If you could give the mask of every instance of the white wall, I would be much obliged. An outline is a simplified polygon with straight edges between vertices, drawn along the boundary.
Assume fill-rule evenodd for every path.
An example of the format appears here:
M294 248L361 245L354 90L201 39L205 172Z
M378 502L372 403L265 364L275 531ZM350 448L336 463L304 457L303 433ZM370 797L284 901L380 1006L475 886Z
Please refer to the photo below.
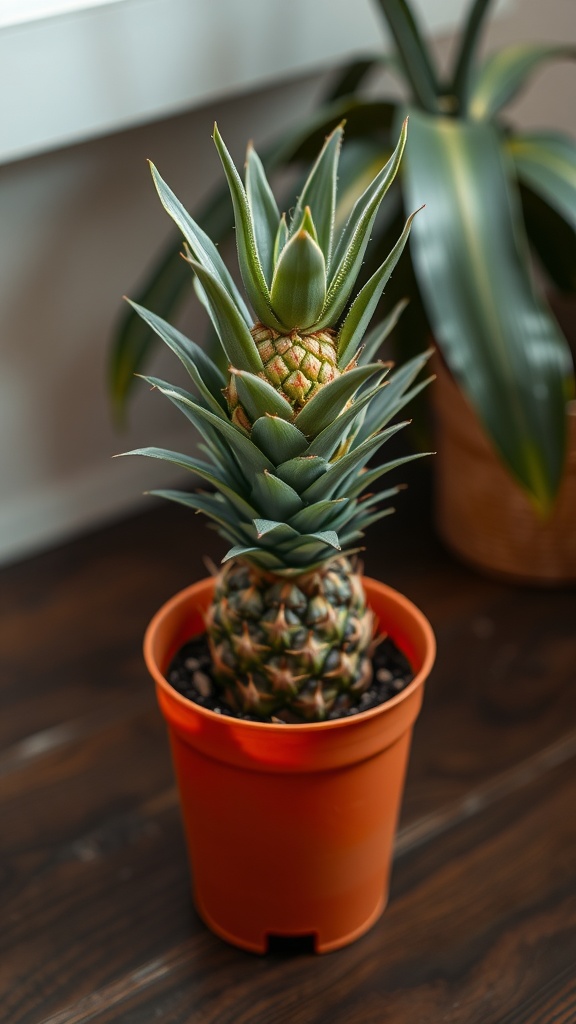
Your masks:
M210 136L215 116L236 160L241 162L246 140L251 134L257 142L275 132L289 102L299 111L314 102L314 82L304 81L249 97L222 103L186 115L0 167L0 558L14 558L141 501L142 489L163 484L163 466L140 459L110 460L113 453L139 445L158 444L189 449L191 428L161 396L149 394L145 384L131 410L129 432L119 433L113 428L105 389L110 340L123 294L133 294L138 276L171 233L171 223L156 197L146 161L150 156L183 200L195 205L221 170ZM180 367L167 355L153 370L174 380Z
M187 114L5 165L0 173L0 559L13 559L136 506L145 507L140 491L163 482L162 466L143 460L110 460L113 453L136 445L158 444L189 449L190 431L174 409L144 388L132 407L129 432L120 436L112 426L106 394L106 367L112 330L120 307L120 295L134 291L138 275L170 232L170 225L154 194L145 160L151 156L179 195L194 207L220 172L210 137L215 116L237 161L241 161L245 141L250 135L258 144L313 106L320 88L319 78L307 78L207 106ZM489 45L522 38L574 40L576 30L573 0L521 0L490 30ZM573 107L574 69L564 66L546 70L519 106L519 115L528 122L561 125L575 131ZM154 370L174 380L173 362L163 358Z
M319 70L382 37L380 14L372 0L271 0L145 0L0 0L0 95L10 99L0 105L0 161L28 156L48 149L172 115L251 89L263 88L282 79ZM438 32L449 27L466 0L413 0L416 7L426 11L430 28ZM498 0L499 7L512 1Z

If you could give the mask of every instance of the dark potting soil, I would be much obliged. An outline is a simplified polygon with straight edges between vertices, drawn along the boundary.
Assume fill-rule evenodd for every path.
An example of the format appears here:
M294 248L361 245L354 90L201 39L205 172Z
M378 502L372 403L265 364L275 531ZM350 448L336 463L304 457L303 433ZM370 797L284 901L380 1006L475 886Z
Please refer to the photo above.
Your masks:
M226 703L218 692L213 680L210 655L206 635L204 634L190 640L180 649L171 662L167 674L167 680L180 694L197 704L218 714L251 721L279 722L277 718L258 719L254 716L235 711ZM391 639L387 636L377 647L372 658L373 678L370 687L364 692L355 707L335 707L328 715L327 720L346 718L381 705L402 691L415 676L407 659Z

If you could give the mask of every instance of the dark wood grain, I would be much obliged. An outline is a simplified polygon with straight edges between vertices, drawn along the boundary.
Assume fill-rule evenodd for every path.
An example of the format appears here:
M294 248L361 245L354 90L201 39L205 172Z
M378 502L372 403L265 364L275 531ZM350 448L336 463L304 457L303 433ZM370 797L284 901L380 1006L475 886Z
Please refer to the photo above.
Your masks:
M0 572L0 880L3 902L0 935L0 1019L10 1024L73 1024L77 1021L184 1024L271 1024L452 1022L456 1024L562 1024L575 1020L576 900L576 591L524 589L479 577L451 559L436 542L426 514L429 496L424 485L416 488L402 515L369 537L370 573L403 590L427 612L437 632L440 653L414 737L390 906L374 930L353 947L324 958L276 953L260 959L230 948L206 931L191 907L186 861L165 734L141 660L141 635L154 609L173 592L205 574L204 552L217 559L220 543L183 509L161 506Z
M100 1024L117 1022L148 1024L159 1019L179 1024L201 1021L205 1024L395 1024L400 1021L434 1024L439 1021L475 1023L573 1020L576 949L576 816L565 812L576 805L576 777L571 763L445 834L440 844L436 840L397 860L389 908L373 930L355 945L322 959L311 955L259 958L230 949L206 933L197 933L146 964L139 976L134 971L50 1019L50 1024L70 1024L87 1020ZM544 1007L554 1008L557 1018L542 1016Z

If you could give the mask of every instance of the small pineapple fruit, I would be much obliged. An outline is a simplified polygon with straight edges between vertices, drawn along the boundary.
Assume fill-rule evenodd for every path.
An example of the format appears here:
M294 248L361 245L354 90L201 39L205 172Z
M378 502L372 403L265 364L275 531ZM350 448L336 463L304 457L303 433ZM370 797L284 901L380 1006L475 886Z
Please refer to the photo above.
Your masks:
M292 709L288 719L323 720L339 699L347 705L356 700L371 682L371 662L367 656L373 637L373 617L366 605L360 577L345 556L328 560L311 571L286 580L238 558L228 562L216 581L215 599L206 619L214 667L223 686L225 699L234 708L260 715L273 713L286 716L286 708Z
M229 185L235 217L239 265L251 313L212 241L195 223L153 167L152 171L160 199L184 236L186 257L193 271L196 290L213 323L228 364L227 377L201 348L154 314L136 306L137 311L182 360L196 388L195 395L154 378L145 378L182 411L202 435L206 460L152 447L130 452L162 459L192 471L212 489L204 492L155 491L207 515L231 546L224 558L206 623L216 682L232 709L255 718L275 717L288 721L318 721L357 702L371 680L370 657L375 643L373 615L367 607L359 574L351 562L366 527L392 510L375 507L397 491L393 488L363 496L363 492L403 459L366 470L369 459L404 423L388 424L425 383L413 384L429 354L418 356L393 373L373 356L399 316L399 307L365 337L368 325L407 239L413 214L389 256L355 296L353 292L378 208L397 171L406 139L406 123L390 160L357 201L338 239L335 235L337 170L343 127L333 130L312 168L290 218L281 216L257 154L249 146L244 186L216 127L214 137Z

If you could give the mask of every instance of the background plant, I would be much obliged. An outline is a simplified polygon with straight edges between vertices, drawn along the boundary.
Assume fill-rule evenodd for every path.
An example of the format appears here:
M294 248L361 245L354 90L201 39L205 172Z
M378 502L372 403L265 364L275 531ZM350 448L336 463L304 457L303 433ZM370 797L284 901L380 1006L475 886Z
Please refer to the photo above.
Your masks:
M576 144L561 132L516 133L504 118L505 108L542 65L554 59L575 58L574 47L544 43L510 46L480 61L478 47L491 0L473 0L447 75L440 74L407 0L378 0L395 44L395 52L358 61L344 68L325 105L293 135L270 148L263 161L268 169L309 158L326 132L346 116L348 147L341 169L341 201L344 211L390 155L392 138L406 112L410 115L410 138L394 198L376 224L371 254L364 269L366 279L397 236L408 210L427 202L426 217L418 218L412 235L411 256L396 273L387 292L393 301L407 295L411 301L395 332L400 351L411 351L431 331L452 373L471 401L501 457L543 515L550 510L561 478L565 453L566 403L574 392L573 367L568 345L533 279L529 257L530 248L555 287L573 294L576 284ZM133 374L146 358L152 339L130 314L121 326L112 358L112 392L117 411L123 408ZM139 300L166 315L177 305L189 283L172 246L143 289ZM372 73L383 66L391 69L404 87L401 101L366 97L364 87ZM220 192L198 218L216 239L224 236L232 227Z

